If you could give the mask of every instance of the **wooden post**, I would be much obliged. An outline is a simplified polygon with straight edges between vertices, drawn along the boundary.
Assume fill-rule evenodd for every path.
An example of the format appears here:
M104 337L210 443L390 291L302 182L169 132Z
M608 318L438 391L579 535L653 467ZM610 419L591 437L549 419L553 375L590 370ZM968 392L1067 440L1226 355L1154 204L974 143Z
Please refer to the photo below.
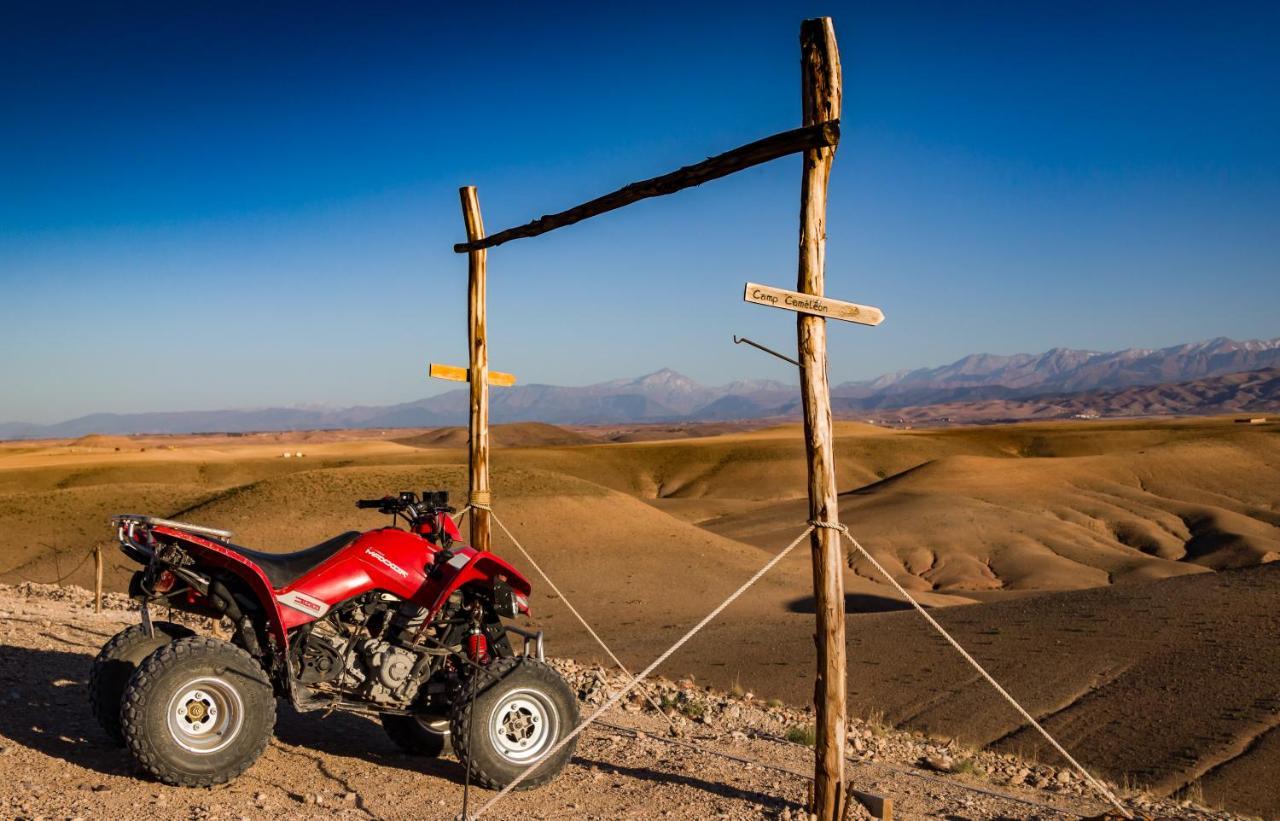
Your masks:
M816 653L815 708L816 716L814 812L821 821L839 821L845 800L843 753L846 721L845 626L843 579L843 550L838 531L819 527L811 536L812 560L816 606ZM837 523L838 516L828 372L825 318L803 314L798 317L798 337L811 521ZM824 290L827 188L835 147L808 148L803 152L798 279L798 292L822 297ZM807 126L841 117L841 72L834 30L830 17L803 21L801 28L803 123Z
M850 785L847 791L845 810L845 818L851 817L853 805L859 804L874 818L880 821L894 821L894 807L892 799L878 794L860 791L855 789Z
M468 321L470 402L469 419L469 503L483 505L484 508L472 509L470 517L470 543L476 550L489 551L491 544L490 512L487 508L491 501L489 477L489 416L486 281L486 249L468 251ZM484 237L484 228L476 189L473 185L460 188L461 205L468 240L473 242Z
M101 613L102 604L104 569L104 561L102 545L99 544L95 546L94 556L95 560L95 613Z

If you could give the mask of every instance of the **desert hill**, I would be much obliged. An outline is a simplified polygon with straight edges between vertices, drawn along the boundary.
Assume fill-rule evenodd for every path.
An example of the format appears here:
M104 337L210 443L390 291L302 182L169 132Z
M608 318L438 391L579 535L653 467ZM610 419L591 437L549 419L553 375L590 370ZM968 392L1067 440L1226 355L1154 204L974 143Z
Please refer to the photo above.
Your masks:
M1272 818L1280 813L1280 792L1275 789L1280 753L1280 650L1275 638L1280 627L1280 563L1259 567L1107 588L1054 594L941 611L936 616L1068 747L1115 779L1146 785L1165 795L1192 786L1209 802ZM1032 730L1018 727L1019 718L945 646L929 635L914 612L858 616L850 622L851 697L861 710L883 710L891 722L1044 757L1053 756Z
M908 430L848 422L836 423L842 517L860 538L1042 716L1076 704L1050 720L1118 780L1132 774L1166 791L1193 782L1244 808L1270 806L1244 783L1280 771L1273 733L1259 735L1280 669L1268 650L1274 615L1280 463L1280 427L1211 420L1072 422ZM510 447L498 451L493 476L497 512L629 665L646 663L804 527L804 458L798 425L665 440ZM92 583L87 550L110 539L107 517L119 511L147 512L231 528L238 543L271 551L299 549L346 529L379 526L383 517L353 508L353 499L404 489L449 488L460 503L465 484L465 447L449 434L401 431L394 435L330 433L296 445L286 435L129 440L118 450L69 441L0 447L0 581ZM893 722L1007 747L1025 744L995 702L980 702L970 674L952 664L888 590L855 561L846 575L850 616L851 695L861 711L883 710ZM812 686L812 609L809 556L802 546L671 661L669 671L802 704ZM598 649L535 575L534 615L554 653L595 660ZM115 551L108 553L108 585L120 590L132 569ZM532 575L526 559L499 535L494 547ZM1143 712L1142 721L1118 719L1129 704ZM1097 692L1075 702L1094 682Z
M1274 506L1280 487L1280 441L1273 429L1237 432L1224 424L1212 431L1159 428L1140 435L1099 426L1091 437L1027 426L1021 442L1007 441L1015 450L999 454L941 452L904 471L842 493L841 517L908 589L967 593L1084 587L1266 563L1280 558L1280 519ZM715 533L756 544L776 543L786 529L782 524L802 516L808 508L804 499L777 502L766 510L729 512L703 524ZM912 437L919 440L1000 446L998 435L987 439L973 430ZM856 562L860 574L872 572Z
M1275 499L1280 492L1280 425L1238 425L1226 421L1053 424L900 431L856 423L838 422L837 463L844 518L908 588L969 598L1083 587L1268 562L1280 555ZM248 522L280 549L297 549L342 529L355 515L350 501L362 495L438 485L460 491L464 481L460 468L466 456L451 432L429 432L425 448L382 439L309 444L306 459L283 459L273 444L91 453L75 451L7 454L0 462L0 541L0 572L84 550L107 535L101 523L113 512L138 508L185 516L214 511L228 520L207 522L236 529ZM495 490L513 500L538 497L553 511L569 494L560 487L590 486L602 494L614 490L669 515L670 522L766 549L785 543L806 517L803 450L796 425L681 440L514 448L497 462ZM623 522L612 527L620 543L645 544L652 530ZM355 482L350 467L396 469L374 480ZM245 510L213 502L224 497L246 505L264 493L277 501ZM557 428L532 427L538 438L560 438ZM525 470L505 489L502 471ZM529 426L515 430L528 443Z
M574 445L593 443L600 441L584 434L541 422L526 422L490 426L490 442L493 447L508 448ZM466 427L448 427L429 431L412 436L393 440L400 444L424 448L467 448L469 437Z

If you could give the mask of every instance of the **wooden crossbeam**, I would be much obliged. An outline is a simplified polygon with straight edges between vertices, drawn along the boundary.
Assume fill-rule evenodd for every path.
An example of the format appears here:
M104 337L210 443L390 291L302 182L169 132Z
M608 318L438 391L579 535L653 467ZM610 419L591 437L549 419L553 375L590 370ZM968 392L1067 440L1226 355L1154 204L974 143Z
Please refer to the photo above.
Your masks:
M434 378L459 382L470 382L469 368L433 363L429 364L429 378ZM492 386L508 387L514 385L518 379L512 374L489 370L487 376L487 383Z
M514 239L532 237L614 210L647 198L671 194L761 164L795 153L813 149L832 148L839 142L839 119L832 119L770 136L658 177L632 183L618 190L561 212L544 216L525 225L498 232L489 236L454 245L455 252L464 253L494 247Z

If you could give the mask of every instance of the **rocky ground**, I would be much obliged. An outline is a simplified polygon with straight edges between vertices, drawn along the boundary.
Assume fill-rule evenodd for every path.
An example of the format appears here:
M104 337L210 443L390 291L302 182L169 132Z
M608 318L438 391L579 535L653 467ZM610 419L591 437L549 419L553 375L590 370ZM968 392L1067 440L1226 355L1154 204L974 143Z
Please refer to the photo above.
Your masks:
M64 819L162 817L200 819L289 817L452 818L463 809L462 769L450 756L430 761L400 754L374 722L350 715L299 715L281 706L276 739L248 773L223 788L193 790L167 787L137 774L124 751L110 744L90 714L85 687L93 654L115 632L136 620L125 597L109 594L103 614L94 614L87 590L27 584L0 590L0 817ZM646 690L663 711L654 710L638 692L606 716L607 722L584 732L573 762L553 785L507 797L488 818L804 818L812 715L739 691L721 693L688 681L653 680ZM948 742L896 731L876 722L854 720L848 735L849 778L856 789L893 798L898 818L994 819L1095 816L1107 807L1073 772L1051 763L1020 760L1009 755L967 750ZM561 660L555 662L579 693L585 714L606 699L623 677L598 668ZM1161 801L1115 786L1135 813L1154 817L1230 818L1187 802ZM471 790L472 810L492 793Z

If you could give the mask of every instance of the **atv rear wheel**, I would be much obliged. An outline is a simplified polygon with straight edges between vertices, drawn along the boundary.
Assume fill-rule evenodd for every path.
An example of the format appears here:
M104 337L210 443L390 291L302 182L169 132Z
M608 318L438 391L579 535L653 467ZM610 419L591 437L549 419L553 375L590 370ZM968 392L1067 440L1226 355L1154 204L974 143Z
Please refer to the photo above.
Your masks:
M126 743L140 766L161 781L170 785L196 787L224 783L241 774L262 754L271 737L277 711L272 688L261 666L243 650L227 642L197 635L165 645L146 658L128 682L122 699L121 722Z
M180 625L161 621L153 622L154 636L148 636L142 624L133 625L118 633L105 644L93 662L89 680L89 690L91 709L97 721L116 745L125 746L120 721L121 700L127 683L140 662L160 647L172 641L194 635L193 631Z
M576 742L567 744L550 759L545 758L558 742L578 725L579 713L575 695L561 676L547 664L528 658L507 658L496 661L474 678L455 706L451 722L452 741L457 758L467 767L476 782L491 789L502 789L534 762L542 762L517 789L527 789L547 784L562 771L574 752Z
M383 727L390 739L405 752L414 755L430 757L438 757L450 748L450 720L436 717L383 714L379 717Z

